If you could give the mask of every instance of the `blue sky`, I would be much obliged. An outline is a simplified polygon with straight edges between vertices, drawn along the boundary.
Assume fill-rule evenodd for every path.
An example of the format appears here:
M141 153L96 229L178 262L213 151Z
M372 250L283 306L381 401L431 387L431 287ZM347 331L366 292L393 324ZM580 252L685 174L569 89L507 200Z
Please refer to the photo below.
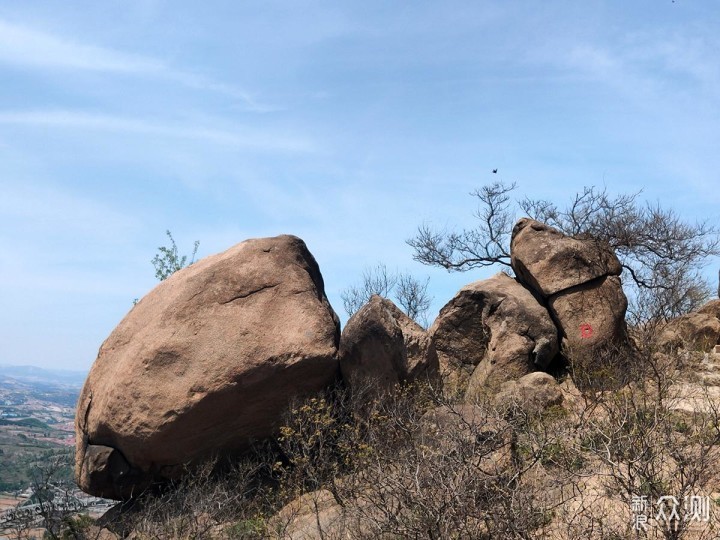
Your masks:
M290 233L303 237L320 263L330 301L342 316L341 290L357 281L364 267L383 261L390 267L431 277L434 315L462 284L491 275L493 270L454 274L418 265L405 241L423 221L439 227L473 225L471 190L494 179L519 182L520 193L563 201L585 185L605 185L612 193L644 189L644 197L675 209L689 219L707 218L720 223L720 10L716 1L679 0L500 2L381 2L104 0L100 2L6 1L0 6L0 291L4 303L0 317L1 363L84 369L93 362L100 344L138 298L156 284L150 260L171 229L182 251L190 251L196 238L203 257L250 237Z

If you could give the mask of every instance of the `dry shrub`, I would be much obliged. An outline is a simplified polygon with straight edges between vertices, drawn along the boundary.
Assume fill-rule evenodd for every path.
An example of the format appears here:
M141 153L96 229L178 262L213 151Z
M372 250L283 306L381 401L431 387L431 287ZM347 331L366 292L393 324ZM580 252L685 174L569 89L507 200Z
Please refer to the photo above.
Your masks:
M582 389L576 396L546 410L526 409L520 404L497 409L489 395L472 404L457 403L427 383L399 386L380 394L376 385L352 393L340 387L291 405L276 444L243 458L233 469L200 468L170 489L146 494L133 510L124 512L125 530L144 538L274 538L369 539L373 538L502 539L718 538L718 522L714 502L709 522L692 521L686 508L678 508L680 520L669 525L653 519L659 511L658 500L664 496L714 495L717 486L720 443L720 411L709 395L697 410L679 407L678 380L689 360L640 347L568 358L570 367L563 386L571 387L573 378ZM648 530L634 530L632 505L637 496L647 498Z

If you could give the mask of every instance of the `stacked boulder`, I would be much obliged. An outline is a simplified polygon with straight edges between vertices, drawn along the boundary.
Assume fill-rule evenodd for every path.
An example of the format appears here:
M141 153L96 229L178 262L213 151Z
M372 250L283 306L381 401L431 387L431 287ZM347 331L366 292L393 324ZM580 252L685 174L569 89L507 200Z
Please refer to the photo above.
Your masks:
M444 383L471 402L484 394L510 394L522 388L524 393L544 393L548 404L556 403L558 393L548 386L549 378L536 376L511 389L508 381L516 381L535 371L547 369L561 347L570 354L598 355L612 347L614 351L628 346L625 318L627 303L620 281L621 265L611 248L595 240L572 238L547 225L524 217L513 228L511 243L511 264L517 278L502 274L465 286L441 311L430 331L437 352Z
M134 306L102 345L80 396L76 414L76 481L84 491L101 497L129 499L155 482L178 478L185 470L211 457L232 455L247 450L253 442L275 435L291 400L324 390L340 378L353 390L380 392L400 383L441 378L447 389L471 404L488 394L504 407L525 406L540 410L564 400L553 377L546 374L561 348L593 351L604 344L627 344L624 318L627 302L618 279L622 267L611 249L596 242L571 238L537 221L522 218L513 229L511 245L512 266L517 279L503 273L464 286L442 310L427 332L388 300L375 295L349 320L341 336L338 319L326 297L319 267L302 240L292 236L247 240L220 254L208 257L170 276ZM718 330L710 339L720 338L719 307L708 305L706 317L714 319Z
M566 236L557 230L537 221L525 218L518 221L513 230L511 244L511 264L519 279L540 296L547 305L560 332L565 346L574 350L590 350L612 344L623 344L627 341L625 319L627 304L619 276L622 268L615 254L607 245L592 239L582 240Z
M170 276L142 299L128 314L103 343L80 396L76 416L76 480L81 489L93 495L119 499L131 498L154 481L178 477L188 465L213 457L246 450L254 440L267 438L275 432L291 399L324 389L338 377L339 321L326 298L320 268L302 240L293 236L247 240L220 254L210 256Z

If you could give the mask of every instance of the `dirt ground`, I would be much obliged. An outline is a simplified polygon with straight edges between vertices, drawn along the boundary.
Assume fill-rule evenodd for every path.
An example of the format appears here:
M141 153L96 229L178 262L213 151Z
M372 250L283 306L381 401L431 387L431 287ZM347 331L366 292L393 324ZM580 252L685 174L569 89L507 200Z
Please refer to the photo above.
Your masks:
M4 495L0 495L0 512L13 508L19 503L25 500L24 498L18 498L3 494Z

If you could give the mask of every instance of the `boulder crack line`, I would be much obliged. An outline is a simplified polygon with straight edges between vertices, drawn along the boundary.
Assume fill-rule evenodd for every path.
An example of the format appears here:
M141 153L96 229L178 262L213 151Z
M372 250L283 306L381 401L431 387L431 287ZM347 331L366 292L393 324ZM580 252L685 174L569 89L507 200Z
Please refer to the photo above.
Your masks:
M239 299L243 299L260 292L277 287L280 284L273 284L271 285L266 285L254 290L244 293L235 296L227 300L219 303L222 304L226 304L230 303Z

